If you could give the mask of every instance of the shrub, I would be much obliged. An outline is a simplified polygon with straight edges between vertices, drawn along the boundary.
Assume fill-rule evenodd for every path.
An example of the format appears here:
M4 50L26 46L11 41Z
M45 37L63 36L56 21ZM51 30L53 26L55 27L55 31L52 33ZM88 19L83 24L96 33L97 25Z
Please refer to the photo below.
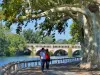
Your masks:
M50 56L53 56L53 52L51 50L50 52L49 50Z

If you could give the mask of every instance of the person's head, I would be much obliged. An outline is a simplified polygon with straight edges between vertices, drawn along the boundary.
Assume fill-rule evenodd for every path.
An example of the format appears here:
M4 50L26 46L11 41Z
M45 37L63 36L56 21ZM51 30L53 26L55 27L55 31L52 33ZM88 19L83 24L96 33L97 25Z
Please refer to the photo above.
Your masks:
M40 49L43 51L44 51L44 48Z
M45 49L46 52L48 52L48 49Z

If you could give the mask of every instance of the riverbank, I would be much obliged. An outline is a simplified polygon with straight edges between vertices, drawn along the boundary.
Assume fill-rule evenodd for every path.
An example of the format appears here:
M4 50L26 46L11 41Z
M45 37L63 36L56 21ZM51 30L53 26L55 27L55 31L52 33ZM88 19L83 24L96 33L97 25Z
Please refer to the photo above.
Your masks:
M41 58L38 56L16 56L14 57L0 57L0 67L12 62L22 61L26 61L39 60ZM52 59L65 58L67 58L67 56L51 56L51 60Z
M24 69L18 72L16 75L100 75L100 71L92 71L84 70L80 69L77 65L73 64L75 65L63 64L52 64L54 65L50 65L50 69L48 70L45 69L44 74L42 71L41 73L40 67L41 66L39 66L32 68L28 69Z

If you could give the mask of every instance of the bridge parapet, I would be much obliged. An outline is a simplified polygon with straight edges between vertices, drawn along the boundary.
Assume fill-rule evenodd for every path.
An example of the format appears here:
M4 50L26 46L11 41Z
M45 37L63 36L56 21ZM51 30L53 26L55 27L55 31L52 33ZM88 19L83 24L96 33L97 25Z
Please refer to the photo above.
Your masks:
M31 47L31 46L39 48L37 47L41 48L43 47L46 48L80 48L82 47L78 44L73 45L69 44L27 44L27 46Z

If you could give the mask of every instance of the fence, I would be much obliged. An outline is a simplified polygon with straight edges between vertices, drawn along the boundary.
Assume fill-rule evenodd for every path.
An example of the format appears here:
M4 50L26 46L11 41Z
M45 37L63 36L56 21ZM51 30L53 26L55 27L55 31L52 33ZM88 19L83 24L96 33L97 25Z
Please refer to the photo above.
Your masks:
M4 66L3 65L0 71L0 75L15 75L19 70L29 68L36 66L39 66L40 64L40 60L35 60L31 61L22 61L16 62L12 62ZM74 62L81 61L81 58L79 57L75 57L77 58L66 58L52 59L50 60L50 64L56 64L67 63Z

